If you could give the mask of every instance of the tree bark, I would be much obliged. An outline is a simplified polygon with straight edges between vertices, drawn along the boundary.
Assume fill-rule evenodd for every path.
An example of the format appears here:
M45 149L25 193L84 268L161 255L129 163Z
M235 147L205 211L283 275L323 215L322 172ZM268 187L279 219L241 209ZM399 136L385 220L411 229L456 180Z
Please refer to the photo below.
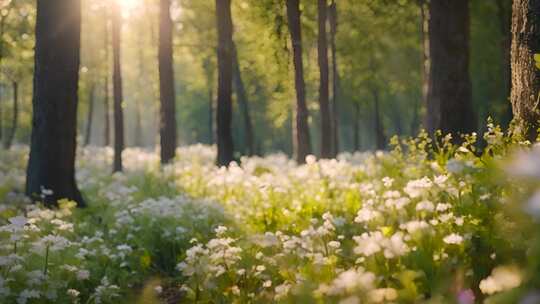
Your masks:
M170 14L170 8L171 4L170 0L160 0L160 20L159 43L159 66L160 88L160 96L161 106L160 115L161 119L160 130L161 156L161 161L163 164L168 163L174 158L177 144L176 113L173 60L172 39L172 22Z
M302 43L299 0L286 0L288 24L293 50L293 59L295 74L295 81L296 101L295 116L293 119L293 153L296 160L299 164L305 163L305 157L311 153L311 144L308 120L308 112L306 104L304 76L302 54Z
M475 117L472 106L472 88L469 73L469 39L470 35L469 0L439 0L430 2L429 9L429 49L430 63L426 127L429 133L433 135L436 130L441 130L444 134L453 133L455 142L460 140L456 133L468 133L474 131L476 127Z
M109 36L108 19L106 16L106 20L104 23L104 69L103 87L104 93L103 91L104 113L104 132L103 136L104 140L104 146L110 146L110 114L109 95L110 97L109 88L109 55Z
M540 71L535 65L534 55L540 53L540 0L514 0L513 4L512 27L511 65L512 69L512 83L511 100L514 117L523 130L527 130L526 135L531 141L535 140L537 136L538 122L540 118L540 109L538 108L540 101Z
M318 0L318 61L320 78L319 81L319 102L321 125L321 158L330 158L334 157L332 149L332 137L331 122L329 106L329 78L328 55L328 47L326 34L327 10L327 4L326 0Z
M119 5L116 1L111 5L113 6L112 27L113 60L113 78L114 120L114 148L113 171L114 172L122 171L123 168L122 163L122 152L124 148L124 133L123 110L123 90L122 86L121 59L121 52L120 48L121 44L121 13Z
M91 138L91 133L93 118L94 107L95 91L95 86L93 83L90 85L89 94L89 107L88 111L86 128L84 145L86 146L90 144Z
M232 86L233 44L232 38L233 30L231 12L231 0L216 0L217 25L218 35L218 78L217 123L217 141L218 145L217 165L222 166L228 166L233 159L233 143L231 127L232 117Z
M32 131L29 161L27 169L26 192L28 196L34 200L41 200L48 206L56 205L59 199L65 198L76 201L79 206L84 206L84 202L75 180L76 131L77 109L78 99L77 95L79 74L80 54L81 5L80 0L37 0L37 5L34 81ZM43 188L53 190L52 194L41 197Z
M11 128L7 136L4 146L5 149L10 149L14 140L16 132L18 125L18 95L19 97L18 91L19 85L17 81L12 81L13 101L12 119Z
M339 147L339 108L338 106L340 89L339 86L339 73L337 64L336 43L336 39L338 23L337 16L337 5L335 1L336 0L332 0L331 4L329 8L330 33L331 37L330 42L331 51L332 69L332 93L333 91L331 107L332 125L332 137L333 141L332 145L333 149L332 152L334 156L338 154L340 150Z
M246 151L248 156L253 156L255 153L255 148L253 130L253 126L250 114L249 108L249 104L243 80L242 80L237 51L236 47L233 42L233 66L234 70L233 73L234 85L238 102L239 102L240 108L241 109L244 122L245 136L245 140L247 151Z

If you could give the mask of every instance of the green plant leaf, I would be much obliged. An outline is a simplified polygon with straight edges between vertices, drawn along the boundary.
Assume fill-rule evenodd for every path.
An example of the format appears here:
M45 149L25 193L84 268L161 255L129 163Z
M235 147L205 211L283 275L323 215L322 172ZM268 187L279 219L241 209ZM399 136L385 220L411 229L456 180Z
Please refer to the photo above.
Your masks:
M540 54L535 54L534 57L534 59L536 63L536 66L539 70L540 68Z

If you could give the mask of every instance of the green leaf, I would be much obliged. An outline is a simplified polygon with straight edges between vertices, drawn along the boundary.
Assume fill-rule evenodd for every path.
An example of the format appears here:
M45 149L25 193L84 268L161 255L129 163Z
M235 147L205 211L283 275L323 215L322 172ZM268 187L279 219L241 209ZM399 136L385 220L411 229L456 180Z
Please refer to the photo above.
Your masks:
M534 57L534 59L536 63L536 66L539 70L540 68L540 54L535 54Z

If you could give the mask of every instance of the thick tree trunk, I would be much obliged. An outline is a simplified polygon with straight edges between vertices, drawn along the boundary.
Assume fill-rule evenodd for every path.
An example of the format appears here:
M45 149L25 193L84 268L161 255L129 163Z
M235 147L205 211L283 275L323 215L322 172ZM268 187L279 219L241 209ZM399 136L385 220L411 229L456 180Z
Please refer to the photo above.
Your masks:
M379 92L377 89L373 89L372 92L374 104L374 119L375 129L376 149L379 150L384 150L386 147L386 137L384 133L384 128L380 111L380 103Z
M308 120L308 112L306 104L304 76L302 54L302 43L299 0L286 0L288 24L293 50L293 58L295 74L296 106L293 121L293 153L297 163L305 163L305 157L311 153L311 144Z
M123 168L122 163L122 152L124 148L124 133L123 110L123 101L121 63L120 59L121 52L120 48L121 38L121 14L119 4L113 1L112 32L113 58L113 75L114 123L114 148L113 171L114 172L122 171Z
M12 113L12 117L11 128L4 143L4 148L6 149L10 149L14 140L17 128L18 128L18 115L19 109L18 103L19 89L18 91L19 86L18 82L14 81L12 83L13 98L12 100L13 102L12 106L13 108Z
M360 105L358 102L354 102L354 111L353 132L353 141L354 151L359 151L360 149Z
M475 117L472 106L472 90L469 72L469 39L470 35L469 0L439 0L430 2L429 9L429 47L430 64L427 109L427 130L431 134L440 129L444 134L453 133L455 141L459 141L458 133L468 133L474 131L476 127Z
M330 158L334 157L332 149L332 137L331 122L329 106L329 78L328 55L328 49L326 28L327 16L327 4L326 0L318 0L318 57L319 73L320 77L319 82L319 102L321 125L321 158Z
M512 68L512 83L511 100L514 117L523 129L527 128L527 137L531 140L535 140L537 136L538 122L540 119L540 71L535 65L534 55L540 53L540 0L514 0L513 4L512 27L511 66Z
M95 91L95 86L93 83L90 85L89 92L89 107L87 115L87 120L85 136L85 140L84 145L86 146L90 144L91 138L91 133L93 118L94 107Z
M26 194L34 200L40 200L49 206L56 205L58 200L64 198L76 201L80 207L85 204L75 182L76 128L78 96L77 98L80 57L81 4L79 0L37 0L36 32L33 107L32 131L30 153L27 173ZM52 194L41 197L43 188L52 190Z
M331 37L330 41L332 64L332 91L333 93L331 106L332 126L332 136L333 142L332 146L333 148L332 152L334 156L338 154L340 150L339 147L339 108L338 106L340 89L339 86L339 75L337 63L336 46L336 39L338 22L337 19L337 8L335 0L333 0L329 8L330 33Z
M217 140L218 146L217 165L222 166L227 166L233 159L233 142L231 129L232 115L232 87L233 49L232 32L233 30L231 12L231 0L216 0L217 25L218 31L218 78L217 123Z
M247 95L243 81L241 76L241 72L239 64L237 51L235 46L233 43L233 66L234 70L233 73L234 85L238 102L241 110L244 122L245 141L247 150L246 152L248 156L253 156L255 153L255 147L253 131L253 126L250 114L249 108L249 104L247 99Z
M108 17L105 23L104 21L104 71L105 69L103 80L103 95L104 101L103 99L104 105L104 132L103 136L104 140L104 146L110 146L110 114L109 95L110 97L109 88L109 58L109 38Z
M170 8L171 4L170 0L160 0L160 20L159 43L159 66L160 88L160 96L161 106L160 115L161 119L160 130L161 156L161 162L164 164L170 162L175 156L177 141L176 118L176 112L173 61L172 38L172 22L170 14Z

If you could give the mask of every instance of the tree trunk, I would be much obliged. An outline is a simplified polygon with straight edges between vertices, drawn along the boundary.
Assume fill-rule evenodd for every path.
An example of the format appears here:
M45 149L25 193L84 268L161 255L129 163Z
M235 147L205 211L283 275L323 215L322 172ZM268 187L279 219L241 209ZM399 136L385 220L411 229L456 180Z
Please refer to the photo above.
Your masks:
M293 146L294 156L298 164L305 163L305 157L311 153L311 144L308 120L308 113L305 96L305 87L303 66L302 53L302 43L299 0L286 0L288 24L293 50L293 58L295 73L296 107L293 122Z
M104 140L104 146L110 146L110 114L109 95L110 97L109 90L109 52L109 39L108 18L106 18L106 22L104 22L104 67L105 72L104 73L103 83L104 105L104 132L103 136Z
M469 72L469 38L470 34L469 5L469 0L439 0L430 2L429 9L429 50L430 62L427 111L427 129L430 134L434 134L436 130L441 130L444 134L453 133L455 142L460 140L456 133L468 133L474 131L476 127L475 117L472 106L472 90Z
M249 109L249 105L243 81L241 76L241 72L239 64L237 50L233 43L233 66L234 70L233 73L234 85L238 102L239 102L240 108L241 109L244 122L245 136L245 141L247 149L247 155L252 157L255 153L255 148L253 130L253 126L251 118Z
M512 27L512 46L511 50L512 82L511 100L514 117L522 128L527 130L527 136L531 141L535 140L537 136L538 122L540 118L540 109L538 108L540 101L540 70L535 65L534 55L540 53L540 0L514 0L513 4Z
M90 144L91 138L91 133L93 118L94 104L95 86L93 83L90 85L89 98L89 106L87 118L87 122L85 136L85 141L84 145L86 146Z
M144 139L142 127L142 106L144 97L143 92L138 92L136 97L135 112L134 145L140 147L144 145ZM144 87L146 82L144 64L143 47L144 43L143 34L144 27L141 26L140 31L138 35L139 40L138 41L137 57L138 61L138 83L140 88Z
M319 81L319 102L321 125L321 158L330 158L334 157L332 146L332 137L331 122L329 106L329 79L328 54L328 47L326 34L327 10L327 4L326 0L318 0L318 61L320 78Z
M421 71L422 81L422 104L427 110L428 106L428 100L430 85L430 66L431 64L429 52L430 52L429 31L429 0L419 0L420 14L420 35L422 46L422 61L421 59L422 67ZM424 123L427 127L427 119L429 114L427 114ZM413 131L416 131L417 125L413 126ZM418 121L418 117L414 120ZM415 114L417 116L417 109ZM417 132L413 132L413 136L414 134Z
M503 66L503 75L502 75L504 86L505 98L509 100L511 92L511 66L510 57L512 37L511 36L511 5L509 0L496 0L497 10L497 15L499 20L500 30L502 36L501 43ZM507 102L502 118L504 124L508 124L512 118L512 108L511 103Z
M123 103L122 81L121 64L120 58L121 52L120 48L121 44L121 13L119 5L117 2L113 2L112 31L113 57L113 77L114 121L114 149L113 172L122 171L123 168L122 163L122 152L124 148Z
M33 199L42 201L49 206L56 205L59 199L65 198L76 201L80 207L85 205L75 181L76 127L78 99L77 95L79 74L80 54L81 4L79 0L37 0L37 4L34 82L32 130L29 161L27 169L26 190L27 195ZM53 194L41 196L43 188L52 190Z
M360 105L358 102L354 102L354 114L353 131L353 135L354 151L359 151L360 149L360 123L359 125L360 119Z
M386 137L384 133L384 127L382 121L380 110L380 105L379 92L377 89L373 89L372 92L374 104L374 116L376 144L376 149L379 150L384 150L386 147Z
M233 159L233 142L231 130L232 114L232 81L233 49L232 32L233 30L231 12L231 0L216 0L216 4L218 39L218 78L217 123L217 139L218 145L217 165L222 166L227 166Z
M0 61L0 67L2 67L2 63L4 56L4 39L2 38L4 35L5 27L5 23L7 18L7 14L0 14ZM2 105L4 93L4 85L0 83L0 142L2 141L3 137L3 118Z
M19 90L18 89L19 87L18 82L14 81L12 82L13 100L13 105L12 121L11 128L7 136L4 146L5 149L10 149L14 140L16 132L18 125L18 99L19 93L18 95Z
M208 97L208 136L209 144L214 144L214 135L216 132L214 122L215 117L214 116L214 84L213 79L214 75L213 70L211 63L211 59L208 57L206 57L203 62L203 69L205 73Z
M333 147L332 153L336 156L339 152L339 110L338 106L340 89L339 86L339 75L337 63L336 46L336 40L338 22L337 21L337 6L335 0L332 0L329 10L330 36L331 57L332 63L332 91L333 93L331 106L332 126L332 140L333 138L332 149Z
M173 65L172 34L172 22L170 14L170 0L160 0L159 55L160 98L161 103L160 118L161 116L160 132L161 154L161 161L163 164L168 163L174 158L177 144L177 139L175 101L174 74Z

